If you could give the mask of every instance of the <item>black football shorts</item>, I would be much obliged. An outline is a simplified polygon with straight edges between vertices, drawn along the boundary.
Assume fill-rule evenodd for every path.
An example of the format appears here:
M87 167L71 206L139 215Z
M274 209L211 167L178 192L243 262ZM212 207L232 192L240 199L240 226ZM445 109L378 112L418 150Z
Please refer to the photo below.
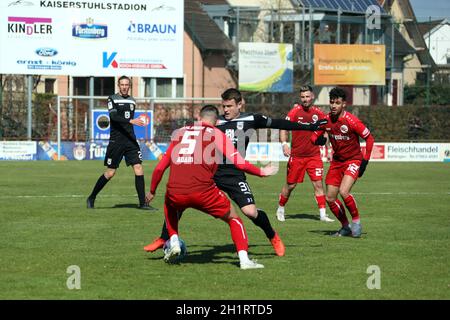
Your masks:
M219 189L227 193L230 198L241 208L251 204L256 204L251 190L245 178L246 177L226 177L220 176L222 177L215 177L214 180Z
M128 142L110 142L108 145L104 161L104 165L112 169L117 169L124 156L125 157L126 165L128 166L142 163L142 154L140 149L138 143Z

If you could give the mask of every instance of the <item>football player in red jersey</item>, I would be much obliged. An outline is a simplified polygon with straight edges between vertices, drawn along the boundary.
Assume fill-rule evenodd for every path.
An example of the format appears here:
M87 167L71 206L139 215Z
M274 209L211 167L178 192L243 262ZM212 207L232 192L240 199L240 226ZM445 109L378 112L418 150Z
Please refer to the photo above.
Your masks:
M326 117L328 123L324 126L327 133L333 149L333 157L325 180L327 187L326 200L331 210L341 223L343 227L334 235L339 236L347 236L360 237L362 232L359 212L354 198L350 193L351 189L358 178L363 176L370 158L374 143L374 139L368 128L354 115L345 110L346 104L346 93L342 88L336 87L331 90L329 94L330 100L330 112ZM324 144L326 140L323 135L323 131L315 131L311 137L311 141L319 145ZM352 224L350 225L345 213L345 208L338 198L339 193L352 217ZM360 137L366 141L366 151L364 155L361 150L359 140Z
M200 121L191 126L186 126L175 131L172 137L172 141L163 157L153 172L150 191L146 196L148 204L153 198L158 185L166 169L170 166L170 173L165 196L164 209L166 224L170 239L170 249L164 256L165 262L171 262L180 254L181 250L178 235L178 217L186 208L193 208L207 213L228 223L233 241L239 256L241 269L250 269L263 268L264 266L248 258L248 240L243 221L238 216L226 195L218 189L213 179L215 173L224 156L239 169L250 174L262 177L274 174L276 170L275 166L269 165L263 168L259 168L246 161L234 147L233 143L226 137L224 133L214 126L219 116L217 108L211 104L203 107L200 113Z
M305 172L307 172L314 189L315 198L319 208L320 220L330 222L335 221L326 216L326 202L322 178L323 176L323 163L320 154L319 146L311 142L312 131L292 131L291 147L289 147L288 140L288 131L280 130L280 141L282 145L284 155L289 157L287 169L287 176L286 183L282 188L279 198L279 206L276 213L278 221L285 221L285 205L288 201L291 193L298 183L302 183L304 178ZM312 87L308 85L300 87L300 96L301 104L295 104L288 114L286 119L293 122L306 123L313 123L325 118L325 114L317 107L313 105L314 95Z

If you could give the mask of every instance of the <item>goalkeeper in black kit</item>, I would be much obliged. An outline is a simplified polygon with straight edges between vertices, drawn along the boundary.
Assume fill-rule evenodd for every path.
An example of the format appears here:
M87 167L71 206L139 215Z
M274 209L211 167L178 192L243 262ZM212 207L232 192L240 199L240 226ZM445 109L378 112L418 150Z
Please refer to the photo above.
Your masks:
M98 179L91 193L87 199L87 208L93 209L96 198L98 194L113 177L123 157L125 157L126 165L132 166L135 174L135 185L139 200L138 209L154 209L145 203L145 186L144 173L142 165L142 154L134 132L133 125L142 126L146 126L145 120L141 118L134 118L136 103L134 98L128 94L130 89L131 81L127 76L121 76L118 80L119 93L109 96L107 105L110 119L110 138L105 157L104 164L107 168L105 172Z
M320 120L314 123L299 123L281 119L273 119L264 115L256 113L246 113L240 112L244 102L241 92L235 88L230 88L221 94L224 113L219 119L216 125L233 143L235 147L244 159L245 157L247 148L250 141L250 137L260 128L270 128L288 130L305 130L316 131L328 122L325 120ZM285 256L285 247L278 233L273 229L266 212L261 209L257 208L252 191L246 179L246 175L232 164L223 161L218 167L214 180L218 188L226 193L239 207L244 215L248 217L253 223L263 231L270 242L277 256ZM166 227L164 222L162 230L161 236L148 245L144 247L144 251L151 252L163 247L165 240L169 239Z

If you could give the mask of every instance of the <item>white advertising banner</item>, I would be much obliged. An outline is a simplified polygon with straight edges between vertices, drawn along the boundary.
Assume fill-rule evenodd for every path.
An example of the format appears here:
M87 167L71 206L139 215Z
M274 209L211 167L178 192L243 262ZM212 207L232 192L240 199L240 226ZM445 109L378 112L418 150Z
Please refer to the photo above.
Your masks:
M239 89L247 91L266 92L293 92L293 48L292 44L278 43L251 43L241 42L239 45Z
M370 159L376 161L391 161L395 162L399 161L412 162L448 162L450 158L450 144L444 143L376 143Z
M93 76L118 76L123 75L149 77L183 77L183 69L184 0L97 0L89 1L9 0L0 1L0 73L50 75Z
M37 151L36 142L32 141L0 141L0 160L36 160L36 155Z
M370 161L399 162L450 162L450 143L375 143L372 152ZM286 161L289 159L283 155L282 149L280 143L255 143L251 142L247 149L246 159L250 161ZM327 148L320 146L322 161L327 161L332 158L332 147ZM361 150L365 153L365 143L361 143Z

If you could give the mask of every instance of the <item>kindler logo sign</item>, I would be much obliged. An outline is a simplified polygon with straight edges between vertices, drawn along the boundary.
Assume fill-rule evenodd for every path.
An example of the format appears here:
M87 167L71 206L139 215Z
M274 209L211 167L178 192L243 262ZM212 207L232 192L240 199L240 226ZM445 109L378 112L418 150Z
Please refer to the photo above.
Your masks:
M13 34L29 36L38 35L51 35L53 31L52 28L52 18L30 17L18 17L12 16L14 17L8 17L8 34Z
M88 39L96 39L107 38L108 34L108 29L107 25L101 24L94 24L94 20L91 18L86 19L86 23L82 23L78 24L74 23L72 27L72 36L77 38Z

